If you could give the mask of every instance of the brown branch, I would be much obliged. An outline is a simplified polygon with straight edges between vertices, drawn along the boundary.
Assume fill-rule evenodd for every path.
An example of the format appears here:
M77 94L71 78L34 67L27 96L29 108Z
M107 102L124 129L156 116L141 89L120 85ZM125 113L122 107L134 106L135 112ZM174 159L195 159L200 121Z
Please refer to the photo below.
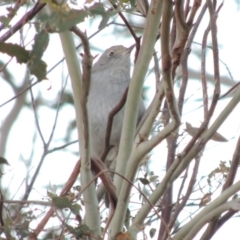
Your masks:
M207 0L210 17L210 24L212 40L212 50L213 54L214 70L215 86L213 98L210 109L208 113L209 120L212 115L216 106L220 93L220 81L219 62L219 52L218 48L217 31L217 27L216 23L218 11L221 9L222 5L223 4L221 4L216 12L215 13L214 7L211 1L212 0Z
M238 210L234 211L235 210L230 210L220 218L217 225L216 226L214 234L218 231L216 230L219 230L222 226L224 224L238 212L239 212Z
M118 11L118 13L121 18L127 27L135 41L136 47L135 58L134 62L136 62L136 58L137 59L140 48L140 43L141 37L138 37L135 33L128 21L125 17L121 11ZM111 0L108 1L111 3L115 10L118 10L118 8L116 4Z
M191 8L190 4L190 0L187 0L185 4L184 15L184 17L186 20L189 13Z
M221 96L218 98L221 99L225 97L230 93L236 88L240 85L240 82L237 83L232 87L225 93Z
M175 99L173 85L173 76L171 73L172 67L171 57L169 49L170 39L170 27L172 12L172 3L169 1L165 1L163 7L162 23L161 32L162 39L161 43L162 61L162 70L165 94L168 105L169 110L171 114L171 117L175 120L177 124L180 124L180 120L177 108L175 105Z
M92 56L90 52L89 42L88 41L92 36L88 38L87 37L78 27L75 26L70 29L73 33L74 33L81 39L82 43L83 44L81 44L84 50L84 52L86 55L86 57L87 55L90 59Z
M178 104L180 115L182 115L182 111L183 107L185 94L188 82L188 64L187 66L188 61L188 57L191 51L191 46L193 42L193 40L200 24L202 20L207 8L207 4L205 4L202 8L202 9L192 29L190 33L184 49L183 52L181 59L182 75L182 82L181 87L179 91L179 97Z
M187 191L180 204L177 205L175 210L172 216L171 217L168 227L171 230L174 225L174 224L182 210L185 206L189 198L192 193L196 180L199 166L200 161L200 157L197 157L195 160L195 164L193 169L191 179L188 186Z
M104 148L100 156L100 159L104 162L107 155L110 150L113 146L110 145L110 140L112 128L113 120L115 115L122 109L125 104L127 96L128 90L128 88L127 87L121 99L117 105L111 110L108 116L108 119L106 128L105 141Z
M107 170L105 166L100 160L96 159L91 159L91 166L93 171L97 173L97 174L89 184L83 189L82 189L81 193L89 187L96 178L100 177L101 179L108 191L114 204L113 206L116 206L117 201L117 197L115 192L115 188L113 184L111 179L108 174L109 170ZM80 172L81 162L81 160L78 160L73 170L64 187L60 193L59 196L65 196L71 189L73 185L77 179ZM28 240L36 240L41 231L42 231L49 220L53 215L54 213L54 207L51 207L38 225L32 232L29 236Z
M111 203L112 203L111 205L114 209L115 210L117 203L117 199L118 199L116 194L116 190L114 185L112 179L108 173L109 170L107 169L105 165L101 160L96 158L93 158L91 159L92 163L92 168L95 173L100 177L102 182L106 188L110 197Z
M215 84L214 93L211 105L207 115L203 122L201 127L199 128L206 129L210 120L213 115L215 109L220 95L220 81L219 62L219 53L218 49L217 32L217 28L216 24L217 14L220 10L222 6L222 4L221 4L216 12L215 11L212 4L211 0L207 0L208 7L210 15L210 24L212 39L213 56L214 68L214 72ZM202 141L204 141L203 138Z
M207 38L210 31L210 23L209 25L205 31L203 36L202 45L202 49L201 66L201 74L202 88L203 100L204 116L204 120L207 116L208 110L208 93L207 88L206 71L206 54Z
M214 64L216 61L216 64L214 66L214 71L216 75L215 78L216 83L215 85L214 96L211 105L210 109L205 119L201 125L198 132L196 134L191 140L182 152L182 153L177 156L180 158L180 159L186 155L190 150L193 146L202 133L206 130L209 122L212 116L218 100L219 98L220 83L219 74L218 54L218 49L217 40L216 36L212 36L214 43L213 45L214 49ZM215 33L216 34L216 21L212 22L214 21L212 19L211 26L211 28L213 24L213 30ZM220 5L219 9L220 11L220 7L221 7ZM215 14L214 12L214 16L216 16Z
M76 164L71 174L64 187L59 195L59 196L63 196L67 194L70 190L75 182L78 176L80 171L80 166L81 164L80 159ZM39 234L44 228L47 223L54 213L54 209L52 206L48 211L44 217L38 225L32 232L29 236L28 240L36 240Z
M172 50L175 42L176 42L177 36L176 22L176 18L177 17L173 16L172 25L171 32L170 47Z
M188 63L188 57L191 51L190 46L186 46L184 50L181 58L182 76L181 86L179 92L178 104L179 112L180 116L182 116L182 113L184 101L186 91L188 82L188 66L187 61Z
M218 49L217 32L217 28L216 23L217 15L223 5L221 3L217 11L214 10L214 8L213 4L211 0L207 0L208 7L210 16L210 25L212 38L213 58L214 66L214 70L215 86L213 98L211 105L211 106L207 115L204 122L209 121L212 116L220 95L220 83L219 62ZM208 239L208 236L214 234L219 217L216 217L208 226L202 238L203 239Z
M214 234L219 230L222 225L226 222L238 211L230 210L228 212L221 217L221 216L216 217L216 218L209 223L208 226L203 235L200 240L204 240L211 239ZM239 152L240 146L240 138L239 136L232 159L231 167L228 174L227 179L224 185L223 184L222 192L231 186L232 186L233 183L237 173L238 167L240 160L240 150Z
M187 25L185 21L185 19L183 7L184 1L182 0L177 0L175 3L175 16L178 23L179 32L187 30Z
M167 122L169 122L169 111L172 118L178 123L180 123L179 115L177 111L178 111L174 105L175 103L173 85L173 80L171 74L172 65L171 62L171 57L169 49L170 45L170 26L172 14L172 5L171 1L166 0L163 4L162 24L161 29L161 36L162 42L161 40L162 63L162 69L164 89L168 110L170 110L166 113L167 117ZM172 203L172 186L170 186L163 195L162 204L163 205L162 214L163 221L160 222L160 228L158 236L158 240L162 240L166 232L170 231L169 230L166 225L169 223L171 213ZM173 162L175 157L176 147L176 140L177 136L171 135L167 138L168 150L168 154L167 159L166 170L167 172Z
M4 227L3 214L3 204L5 201L4 202L4 197L1 191L0 192L0 227L3 228Z
M110 172L110 173L118 175L120 177L125 181L129 183L129 185L130 185L136 189L143 197L146 202L148 202L148 203L151 207L154 212L154 213L158 218L159 219L164 222L163 218L159 215L159 212L152 203L149 199L144 193L143 191L136 186L135 185L134 183L127 178L126 178L122 175L117 172L109 170L107 171ZM169 231L167 231L169 239L170 240L172 239ZM164 226L167 227L166 223L162 223L166 225Z
M178 193L176 204L176 208L178 207L181 199L183 195L183 193L182 193L185 186L186 181L188 177L189 167L188 165L187 168L186 168L184 176L182 176L182 179L180 187ZM173 220L173 217L170 218ZM175 220L178 218L174 218ZM175 211L174 212L175 214Z
M192 10L186 24L189 26L191 26L193 23L194 18L198 10L201 5L201 2L203 1L199 0L195 0L193 5Z
M202 123L201 127L200 127L198 132L196 134L187 145L182 152L182 154L179 154L178 157L180 159L182 159L190 150L194 145L195 144L197 140L201 135L207 128L207 126L209 121L206 121ZM199 25L205 13L207 6L207 4L205 4L202 8L201 12L195 25ZM196 34L194 33L197 29L197 27L194 27L193 30L192 34Z
M41 3L38 1L33 8L29 11L10 29L0 37L0 42L3 42L10 38L13 35L22 27L34 17L46 4Z
M20 0L17 0L15 4L11 9L7 15L9 21L11 21L15 15L16 13L23 4L24 4L26 3ZM0 31L1 31L5 28L5 24L3 22L0 26Z
M87 150L87 146L89 142L89 125L87 109L87 101L90 89L91 75L92 64L93 58L91 54L90 49L88 38L86 36L80 29L75 26L70 30L72 31L78 36L79 36L82 42L84 52L85 53L81 55L82 57L82 66L83 70L82 79L82 87L81 102L82 114L82 118L84 129L84 137L85 147Z
M155 86L156 90L157 90L160 83L160 73L159 62L156 51L153 55L154 62L154 66L155 80Z
M174 47L172 51L172 74L173 78L174 78L176 70L180 63L181 56L187 40L190 30L191 30L193 21L198 9L199 9L200 5L200 1L199 0L195 0L193 8L191 13L190 14L189 21L185 23L184 15L183 2L182 0L178 0L177 2L176 0L175 14L177 30L177 36L176 41Z
M175 4L175 9L174 9L176 25L176 40L173 47L172 52L172 77L174 80L175 72L180 62L181 55L186 41L187 39L188 31L189 31L184 18L183 1L184 0L177 0Z

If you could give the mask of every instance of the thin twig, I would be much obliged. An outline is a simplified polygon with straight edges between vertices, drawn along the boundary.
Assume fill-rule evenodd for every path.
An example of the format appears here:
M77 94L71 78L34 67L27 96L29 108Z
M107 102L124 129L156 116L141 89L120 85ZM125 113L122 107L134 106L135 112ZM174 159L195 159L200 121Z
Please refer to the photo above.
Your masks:
M184 176L182 176L182 179L181 184L179 188L177 199L176 204L176 209L180 204L180 202L182 198L183 194L184 193L182 193L185 186L186 181L188 177L189 167L191 166L187 166L187 168L186 168ZM173 217L171 217L172 219L173 219ZM178 219L176 218L174 218L174 219Z
M195 164L193 169L191 179L188 185L187 190L187 191L184 196L180 204L177 205L173 214L172 215L168 225L169 229L173 229L171 228L175 225L174 224L182 210L186 205L187 201L188 201L194 187L196 181L199 165L200 161L200 157L197 157L195 160Z
M48 201L42 201L30 200L26 201L20 200L3 200L3 203L14 204L29 205L33 204L45 206L49 206L52 204Z
M38 1L33 8L29 11L13 26L5 33L0 37L0 42L4 42L5 41L13 35L23 26L33 18L46 4L45 3L41 3Z
M42 140L44 150L36 169L30 182L27 186L24 194L21 200L25 202L28 198L31 192L35 182L38 176L43 163L46 156L49 153L48 150L50 144L52 139L58 118L59 108L59 103L53 126L52 131L49 138L47 142L45 142L40 126L38 119L34 102L34 98L33 95L32 90L30 87L30 91L32 102L34 113L36 123L38 132ZM18 205L17 212L21 211L22 205ZM64 90L64 89L63 87L62 91L61 96Z
M78 140L74 140L76 141L73 141L58 147L56 147L47 151L47 154L49 154L56 151L61 150L73 144L78 143Z
M216 23L217 15L223 5L224 4L221 4L216 12L215 11L212 3L211 0L207 0L208 7L210 15L210 24L212 39L213 56L214 68L214 72L215 84L214 93L210 108L208 112L208 113L204 119L204 121L201 126L200 129L202 128L202 130L207 128L209 122L211 118L212 117L218 101L219 100L220 92L220 80L219 61L219 53L218 49L217 32L217 28Z
M224 66L229 75L229 76L233 83L234 82L235 82L234 78L227 64L220 58L219 59L219 60ZM201 46L202 44L198 42L194 41L192 42L194 43ZM206 47L212 50L212 46L206 45ZM206 3L205 5L207 5Z
M63 196L67 194L70 190L75 182L79 174L80 170L80 159L76 164L71 174L64 187L59 195L59 196ZM32 232L29 236L28 240L29 239L37 239L37 237L39 234L44 228L44 227L47 223L51 217L54 213L54 212L53 208L50 208L39 224L37 226Z
M136 58L137 59L140 48L140 43L141 37L137 37L137 36L131 26L128 21L125 17L121 11L118 11L118 13L121 18L129 30L131 34L135 41L136 45L135 59L134 62L136 62ZM111 0L109 0L113 7L117 10L118 10L118 8L116 4Z
M219 95L215 95L215 97L212 102L210 109L207 116L203 122L199 130L196 134L190 141L182 152L182 153L177 156L181 159L190 151L190 150L194 145L197 140L201 135L207 128L209 122L211 118L217 102ZM206 6L204 5L201 13L203 13L203 11ZM218 69L218 82L219 80L219 67ZM214 47L217 48L216 42L215 42ZM215 61L217 61L216 57L215 59L214 57ZM214 40L216 41L216 39ZM217 73L217 70L216 71Z
M8 100L0 105L0 108L7 104L15 99L16 99L27 91L29 90L39 82L37 81L31 84L25 89L21 91L13 97Z
M225 97L230 93L236 88L240 85L240 82L237 83L232 87L225 93L221 96L218 98L221 99Z
M20 0L17 0L15 4L12 8L7 15L9 23L8 21L9 24L10 22L15 15L15 14L18 10L24 3ZM1 31L6 27L4 23L3 22L0 26L0 31Z
M8 100L5 102L1 104L0 103L0 107L1 107L7 104L13 100L17 98L24 93L30 89L30 88L40 82L36 81L24 90L20 92L13 97ZM63 58L48 70L47 74L49 74L54 69L61 63L65 60L65 57L63 57ZM104 29L101 29L97 31L91 35L88 39L90 39L96 35L101 31ZM82 43L80 44L75 48L77 49L81 47L82 45ZM114 23L115 22L110 22L110 23L106 25L106 27Z
M61 100L63 96L63 94L67 84L67 80L66 78L65 84L62 88L60 95L58 104L57 104L55 117L53 125L49 138L47 142L47 148L48 149L52 140L56 127L58 119L61 102ZM50 152L47 150L46 153L47 154Z
M200 240L206 240L212 238L213 235L219 230L221 226L233 216L237 211L232 210L230 209L227 213L222 216L220 216L217 218L216 218L209 223L207 228L202 236ZM235 149L232 160L231 165L231 167L227 176L227 179L222 188L222 192L231 186L232 186L233 183L238 170L238 166L240 161L240 150L239 152L240 146L240 138L239 136Z
M35 121L37 128L37 130L42 141L44 149L44 151L46 147L46 143L41 130L39 120L37 115L37 111L35 103L35 100L33 95L32 88L30 88L30 93L32 104L33 110Z

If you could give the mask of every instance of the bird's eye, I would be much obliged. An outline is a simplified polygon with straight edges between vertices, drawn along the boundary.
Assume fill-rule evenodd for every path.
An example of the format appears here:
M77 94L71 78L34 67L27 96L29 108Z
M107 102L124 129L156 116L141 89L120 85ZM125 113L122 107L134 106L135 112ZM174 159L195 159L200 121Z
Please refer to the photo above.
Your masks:
M113 52L115 51L111 51L108 55L109 57L113 57L115 53Z

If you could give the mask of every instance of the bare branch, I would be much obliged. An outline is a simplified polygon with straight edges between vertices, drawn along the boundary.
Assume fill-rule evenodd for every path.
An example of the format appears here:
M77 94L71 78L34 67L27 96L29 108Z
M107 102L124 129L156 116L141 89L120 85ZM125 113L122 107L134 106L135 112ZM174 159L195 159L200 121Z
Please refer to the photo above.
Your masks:
M20 29L36 15L46 4L44 3L40 3L40 1L38 1L33 8L29 11L9 30L0 37L0 42L3 42L10 38L13 35Z

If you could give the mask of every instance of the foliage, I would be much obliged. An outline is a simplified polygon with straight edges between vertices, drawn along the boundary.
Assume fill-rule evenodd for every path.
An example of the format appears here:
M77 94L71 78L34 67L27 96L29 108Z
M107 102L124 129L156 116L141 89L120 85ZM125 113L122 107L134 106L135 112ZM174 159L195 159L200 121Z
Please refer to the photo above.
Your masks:
M135 239L156 239L162 240L169 239L194 239L198 233L198 240L211 239L229 221L238 213L240 200L239 196L240 182L236 179L240 158L239 153L240 141L229 141L228 136L219 134L221 125L227 122L235 110L240 98L239 83L234 82L229 68L219 57L218 18L225 6L220 2L211 0L177 1L160 0L87 1L80 6L81 1L74 2L46 0L42 1L3 1L1 8L6 13L0 16L0 47L1 57L0 61L2 89L9 86L14 94L13 99L9 95L0 105L0 109L9 108L2 121L0 153L1 167L1 194L0 207L1 239ZM109 170L106 157L110 148L110 143L106 144L107 152L96 159L88 157L87 118L84 111L87 102L89 65L94 57L91 55L89 42L95 35L100 36L91 47L91 51L103 48L103 42L114 45L105 33L127 41L134 41L136 48L132 78L126 101L122 135L119 151ZM148 109L135 130L138 101L142 93L142 87L145 79L150 81L153 94ZM230 143L232 151L228 153L228 159L217 159L213 156L209 157L207 145L211 139L221 150ZM58 34L65 57L50 69L51 60L61 52L54 39ZM80 69L74 41L81 42L82 52L82 69ZM35 85L49 82L48 93L37 90ZM194 70L190 58L197 55L201 68ZM13 145L10 140L12 135L18 140L15 125L20 132L20 139ZM210 162L204 173L201 168L206 160ZM186 112L194 108L195 113L189 119ZM228 76L221 75L220 71L225 65ZM18 151L22 154L17 157L12 158L11 154ZM85 144L79 144L81 160L78 160L78 142ZM221 94L221 88L227 88L226 94ZM196 43L197 33L202 41ZM148 89L144 88L144 95L148 96ZM12 183L19 173L21 178ZM15 69L26 71L24 75ZM55 180L55 175L60 175L59 180ZM110 208L105 208L110 199ZM81 174L81 185L77 183ZM212 69L207 70L210 61ZM77 119L72 115L75 110ZM16 174L10 168L18 170ZM106 31L111 28L111 35ZM187 129L183 129L183 121ZM222 102L228 98L228 102Z

